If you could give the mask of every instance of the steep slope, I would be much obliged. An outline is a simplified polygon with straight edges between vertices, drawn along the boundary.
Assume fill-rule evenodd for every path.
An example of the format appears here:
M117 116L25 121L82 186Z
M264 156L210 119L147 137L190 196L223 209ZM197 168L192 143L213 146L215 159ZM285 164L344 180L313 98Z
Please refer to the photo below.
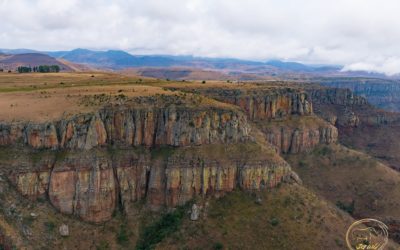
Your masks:
M390 237L400 243L400 212L398 208L400 205L400 174L367 155L338 145L331 145L329 146L321 146L317 148L311 153L295 155L288 155L285 157L303 181L305 186L310 188L318 194L335 204L351 213L356 218L375 218L380 220L389 225Z
M312 97L314 106L315 113L336 126L339 131L339 138L340 142L347 146L360 150L378 158L391 167L396 169L400 169L399 163L400 157L400 145L397 139L400 123L400 113L389 112L378 109L368 103L366 99L356 95L349 90L345 89L329 88L312 88L308 90Z
M201 214L201 220L194 222L187 220L183 222L182 228L156 247L156 249L258 249L346 249L344 238L348 227L352 222L352 217L342 212L302 186L285 184L272 192L250 193L235 192L215 201L211 201L209 205L203 208L207 210ZM391 242L387 249L397 249L398 245Z

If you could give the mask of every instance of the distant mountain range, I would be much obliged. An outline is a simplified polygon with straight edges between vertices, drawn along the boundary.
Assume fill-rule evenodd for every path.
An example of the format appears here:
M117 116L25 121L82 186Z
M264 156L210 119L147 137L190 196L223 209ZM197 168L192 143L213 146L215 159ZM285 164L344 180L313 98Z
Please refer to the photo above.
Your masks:
M285 62L276 60L265 62L260 62L227 58L207 58L187 56L153 55L132 55L124 51L118 50L96 51L85 49L76 49L69 51L55 51L51 52L45 51L36 51L28 49L17 49L13 50L7 49L0 49L0 53L9 54L43 53L55 58L63 59L74 63L87 64L96 67L114 69L122 69L132 67L189 67L213 69L222 70L226 69L231 70L239 69L244 70L255 70L266 69L270 71L276 70L313 72L324 71L338 71L342 67L332 66L315 66L292 62Z
M20 65L34 65L53 62L55 64L60 64L67 70L91 70L95 69L106 70L125 70L129 69L144 76L164 78L177 75L181 76L186 74L192 77L193 73L184 72L188 70L195 72L196 77L201 77L201 72L205 72L209 76L211 71L217 71L219 78L225 78L253 80L265 79L267 77L300 78L312 76L356 76L379 77L386 77L381 74L373 74L366 72L341 72L342 66L334 65L309 65L296 62L289 62L277 60L272 60L264 62L227 58L209 58L189 56L153 55L133 55L124 51L118 50L97 51L79 48L69 51L38 51L27 49L0 49L0 63L5 57L14 55L11 66ZM188 79L183 76L176 79ZM34 54L37 57L35 61ZM4 63L0 65L8 65ZM44 55L47 56L45 60ZM221 77L224 75L228 77Z

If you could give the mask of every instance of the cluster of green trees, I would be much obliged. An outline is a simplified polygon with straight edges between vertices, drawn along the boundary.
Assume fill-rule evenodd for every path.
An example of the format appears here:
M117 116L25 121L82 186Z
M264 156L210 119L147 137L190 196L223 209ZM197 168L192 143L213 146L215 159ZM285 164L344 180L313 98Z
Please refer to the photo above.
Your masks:
M47 73L56 73L60 71L60 67L57 65L42 65L38 66L34 66L33 68L29 66L30 67L22 66L18 67L17 70L18 73L28 73L32 72Z
M30 67L21 66L17 68L17 71L20 73L27 73L32 72L32 68Z

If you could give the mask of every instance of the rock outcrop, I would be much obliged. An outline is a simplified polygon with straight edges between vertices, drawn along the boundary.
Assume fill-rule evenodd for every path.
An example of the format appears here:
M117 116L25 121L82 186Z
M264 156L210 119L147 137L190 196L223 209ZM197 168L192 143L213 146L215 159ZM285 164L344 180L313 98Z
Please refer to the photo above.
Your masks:
M261 152L258 144L249 141L250 126L244 113L234 106L227 104L208 107L198 106L194 103L181 102L181 98L166 97L160 104L158 99L145 98L137 100L133 103L126 102L121 105L108 105L93 113L77 115L60 121L41 124L21 123L0 125L0 145L20 148L27 154L18 154L7 163L7 176L21 194L32 199L45 196L54 207L64 214L74 215L91 222L102 222L110 219L116 209L130 210L131 205L138 201L144 201L152 209L182 205L197 196L220 196L235 189L254 190L274 187L281 182L288 179L291 171L289 165L277 155L269 145L263 145ZM277 97L278 107L291 109L292 100ZM271 150L265 153L265 147Z
M387 111L393 111L397 112L400 111L400 85L398 80L381 79L367 78L334 78L330 79L329 78L317 82L322 85L333 88L349 89L356 95L365 97L368 102L377 107L383 109Z
M148 207L155 210L165 207L173 207L184 204L196 196L221 196L237 188L245 190L257 190L265 188L271 188L288 179L291 171L289 165L277 156L272 156L262 152L256 153L257 157L252 159L245 159L245 155L235 155L231 153L219 153L226 150L226 145L210 145L211 149L205 153L200 152L204 146L184 149L170 149L179 153L168 152L168 157L152 155L151 150L145 149L136 153L130 149L113 151L99 150L68 153L62 157L53 157L52 168L47 168L45 159L36 164L45 164L42 168L24 168L12 167L10 178L21 194L32 199L42 196L48 197L52 205L62 213L74 215L91 222L102 222L110 219L115 209L121 208L128 212L134 202L144 200Z
M113 170L110 161L102 157L94 157L89 154L85 155L73 155L60 162L56 162L49 179L49 186L47 191L51 204L61 212L65 214L74 214L89 221L98 222L111 218L111 214L116 205L117 190Z
M366 105L368 102L364 97L356 95L348 89L332 88L313 88L315 89L310 89L309 93L310 93L313 104L325 104L346 105Z
M108 106L92 114L78 115L69 119L43 124L20 123L14 124L0 124L0 146L12 145L22 143L37 149L83 149L88 150L95 147L108 145L137 146L146 146L150 147L163 145L178 146L200 145L218 143L233 143L245 141L249 133L249 128L246 117L238 111L220 108L209 108L181 107L177 104L173 104L163 107L138 107L134 105Z
M285 91L256 91L256 92L234 95L222 95L219 99L238 106L243 109L251 120L264 120L268 119L281 118L293 115L307 115L312 114L312 105L311 101L306 93L289 89Z
M321 87L309 88L308 91L312 97L315 113L332 124L339 127L357 127L362 125L373 126L396 124L400 124L400 116L396 113L389 112L378 109L367 102L366 98L356 95L348 89Z
M360 123L360 118L354 111L354 109L361 108L365 106L369 106L365 98L353 94L350 90L346 89L330 88L325 88L318 87L309 89L310 94L314 105L314 113L321 117L333 125L338 126L342 126L357 127Z
M228 88L224 89L214 88L203 88L197 89L185 88L182 90L194 93L198 93L213 98L222 102L233 104L242 108L250 120L254 121L288 117L292 115L309 115L313 113L311 98L307 93L299 89L295 88L269 87L258 86L251 88Z
M289 120L281 121L272 121L266 124L264 123L258 123L258 127L263 131L266 136L267 141L276 147L279 152L286 154L294 154L311 150L316 146L322 144L327 144L336 143L338 138L338 132L335 127L314 116L309 116L307 117L293 117Z
M249 120L255 123L267 137L267 141L275 146L282 153L296 153L308 151L320 144L325 144L336 143L338 134L336 128L314 116L312 99L312 95L318 95L318 92L307 92L294 86L288 87L263 85L254 85L250 88L242 88L233 86L230 88L221 89L216 87L204 87L196 89L187 87L178 89L193 93L198 93L211 97L220 101L229 103L240 107L247 116ZM343 92L334 93L333 101L347 100L347 96L342 97ZM321 102L330 101L321 98ZM308 121L306 125L303 121ZM325 96L321 93L320 96Z
M8 177L21 194L32 199L45 196L53 206L62 213L76 216L84 220L97 223L109 220L116 208L128 212L134 209L135 202L142 201L153 210L181 205L198 196L221 196L235 189L256 190L276 187L281 181L294 181L290 166L280 157L268 142L276 146L282 153L296 153L308 150L320 143L334 143L337 135L335 128L313 116L312 104L305 92L288 89L273 89L263 91L249 90L244 94L218 92L218 98L232 104L220 104L205 106L173 97L144 98L118 105L107 105L92 113L78 115L55 122L41 124L21 123L0 125L0 145L21 148L29 153L10 160ZM250 125L248 118L260 127L268 139L261 145L250 138ZM192 98L196 99L195 94L189 94Z
M200 213L200 208L196 205L198 204L193 204L191 210L190 219L193 221L197 221L199 219Z

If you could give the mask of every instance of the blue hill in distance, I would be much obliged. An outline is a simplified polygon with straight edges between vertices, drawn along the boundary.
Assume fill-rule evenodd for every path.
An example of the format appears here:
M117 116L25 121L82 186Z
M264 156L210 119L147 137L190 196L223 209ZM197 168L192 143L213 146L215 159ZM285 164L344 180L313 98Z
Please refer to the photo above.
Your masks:
M87 64L101 68L120 69L132 67L192 67L216 69L237 69L242 67L246 68L251 67L265 67L272 70L274 69L279 70L299 72L334 71L340 70L342 67L328 65L316 66L303 64L296 62L288 62L277 60L272 60L265 62L254 61L229 58L211 58L188 56L156 55L133 55L121 50L116 50L98 51L79 48L69 51L38 51L27 49L0 49L0 52L7 54L42 53L57 58L63 59L75 63Z

